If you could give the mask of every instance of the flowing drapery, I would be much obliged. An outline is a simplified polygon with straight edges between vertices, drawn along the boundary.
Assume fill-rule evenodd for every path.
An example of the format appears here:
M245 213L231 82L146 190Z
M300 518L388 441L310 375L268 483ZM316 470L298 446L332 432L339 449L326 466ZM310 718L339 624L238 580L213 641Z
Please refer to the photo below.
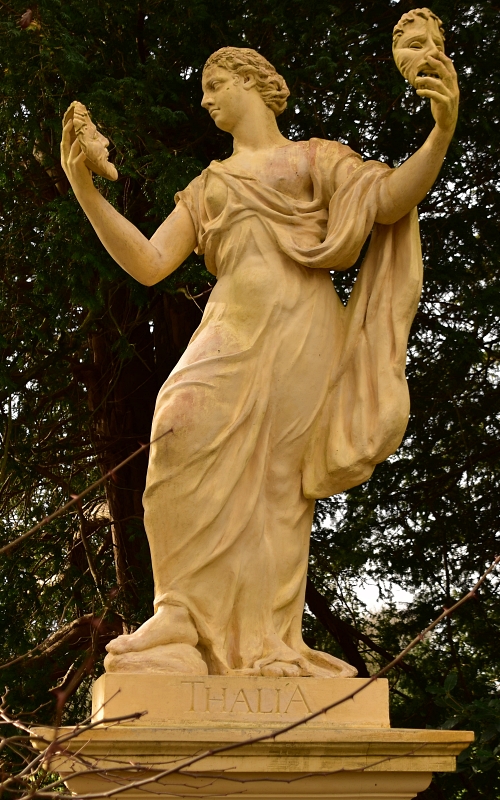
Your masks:
M224 163L214 162L177 197L188 206L197 232L198 248L217 281L200 325L180 361L162 388L157 401L152 436L170 432L152 448L144 506L155 580L155 602L186 606L199 634L199 648L212 674L256 674L273 660L297 663L303 675L353 675L355 670L332 656L309 649L302 640L301 625L314 499L343 491L367 479L376 465L398 447L407 424L409 401L404 371L408 333L420 295L422 268L416 210L392 226L374 225L380 184L389 169L377 162L359 163L348 147L313 139L306 146L314 192L312 200L295 199ZM354 264L372 228L371 241L347 306L343 306L333 287L328 269L342 269ZM354 170L339 188L336 184L338 164L350 159ZM225 200L221 210L212 198L223 189Z

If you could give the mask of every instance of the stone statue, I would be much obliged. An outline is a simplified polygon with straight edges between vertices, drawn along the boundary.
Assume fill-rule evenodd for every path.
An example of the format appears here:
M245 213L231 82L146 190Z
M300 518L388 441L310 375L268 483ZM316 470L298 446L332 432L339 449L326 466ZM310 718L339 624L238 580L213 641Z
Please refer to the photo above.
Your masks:
M429 77L440 78L432 62L435 57L436 51L444 53L444 32L441 20L427 8L417 8L403 15L394 29L393 36L393 53L396 64L401 73L413 87L418 88L417 79ZM427 55L431 55L431 62L427 60Z
M158 394L151 438L166 434L152 448L143 507L155 578L154 616L132 634L120 636L107 645L106 671L238 675L344 677L356 674L348 664L304 645L301 631L310 533L315 501L367 481L375 466L396 450L404 433L410 409L405 372L407 337L420 295L422 267L416 207L435 182L457 120L458 90L454 65L437 44L424 55L432 74L414 77L418 95L430 98L435 127L422 147L396 170L375 161L364 161L347 146L330 140L290 141L280 133L275 118L286 108L287 84L270 63L253 49L226 47L213 54L204 66L202 104L218 127L234 136L233 154L225 161L214 161L176 197L177 207L149 240L110 205L94 187L79 138L71 144L72 120L63 125L62 162L77 198L107 250L123 269L145 285L153 285L174 271L193 250L204 255L208 270L218 278L200 324L183 356ZM329 272L352 266L371 231L370 245L346 308L334 290ZM409 22L396 29L396 47L405 47Z
M72 127L68 126L71 143L77 138L81 149L86 156L85 166L95 174L113 181L118 180L118 173L116 168L109 160L109 154L108 150L109 140L100 133L91 119L85 106L78 101L74 101L67 110L63 119L63 126L72 121Z

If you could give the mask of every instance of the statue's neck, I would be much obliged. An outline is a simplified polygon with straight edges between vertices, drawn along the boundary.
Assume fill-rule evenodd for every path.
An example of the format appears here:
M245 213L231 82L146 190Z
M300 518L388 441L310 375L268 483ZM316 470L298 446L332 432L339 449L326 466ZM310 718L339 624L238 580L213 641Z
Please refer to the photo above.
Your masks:
M259 113L255 113L247 116L238 123L232 132L233 138L233 154L237 155L243 152L257 152L283 146L289 142L279 131L274 113L265 106Z

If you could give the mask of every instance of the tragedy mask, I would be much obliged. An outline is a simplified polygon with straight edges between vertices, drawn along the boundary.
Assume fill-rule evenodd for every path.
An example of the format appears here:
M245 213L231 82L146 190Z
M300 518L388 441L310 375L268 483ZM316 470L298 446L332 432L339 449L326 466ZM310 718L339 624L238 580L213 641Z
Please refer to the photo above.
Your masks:
M441 20L427 8L416 8L404 15L393 30L393 55L397 66L402 75L415 88L417 78L426 75L435 75L435 70L429 64L427 59L428 55L436 55L436 51L444 52L444 33Z

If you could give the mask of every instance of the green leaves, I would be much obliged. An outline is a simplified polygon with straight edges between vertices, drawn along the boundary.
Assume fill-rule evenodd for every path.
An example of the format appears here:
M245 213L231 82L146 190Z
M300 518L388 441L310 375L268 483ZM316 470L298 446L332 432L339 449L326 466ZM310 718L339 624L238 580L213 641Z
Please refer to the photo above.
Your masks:
M345 141L365 156L397 165L423 143L433 124L428 107L409 91L391 60L391 29L409 5L382 0L336 3L269 0L157 3L42 0L36 7L37 29L21 30L18 21L26 6L10 0L16 14L0 6L0 138L0 245L1 451L5 469L0 497L1 541L9 541L148 438L155 395L196 328L203 304L213 280L197 256L152 290L132 282L105 253L60 172L58 151L62 114L73 99L82 100L111 141L111 152L121 176L117 183L97 182L108 200L149 237L173 208L173 197L212 160L227 156L231 143L201 109L200 72L209 53L226 44L256 47L282 71L291 89L290 107L279 120L284 133L297 140L317 136ZM456 61L463 95L459 128L436 187L419 208L426 272L423 299L412 330L407 369L413 406L407 435L396 455L378 467L369 483L318 505L311 549L313 577L340 619L351 622L388 653L395 653L466 589L498 550L499 491L499 364L500 253L498 173L498 80L500 51L497 10L488 2L448 4L438 0L432 9L445 21L448 51ZM460 761L461 775L435 778L438 790L452 800L499 796L497 679L500 656L497 586L496 579L408 658L410 669L392 675L394 725L474 728L478 740ZM71 621L100 611L102 605L86 561L76 513L54 523L0 566L0 662L25 652ZM90 545L107 603L131 625L149 616L151 597L150 560L140 513L145 461L84 508ZM49 690L86 652L73 645L40 662L35 674L27 661L4 673L18 707L50 721ZM365 578L380 586L384 605L371 614L358 599L359 585ZM308 615L307 637L342 657L338 644ZM83 684L66 718L83 716L87 687ZM362 643L358 644L371 673L384 659ZM339 292L347 299L356 272L335 276ZM391 595L396 584L412 594L412 603L401 606ZM117 521L113 544L109 520Z
M457 683L458 677L458 673L455 671L451 671L446 677L444 683L444 690L447 694L451 692L455 687Z

